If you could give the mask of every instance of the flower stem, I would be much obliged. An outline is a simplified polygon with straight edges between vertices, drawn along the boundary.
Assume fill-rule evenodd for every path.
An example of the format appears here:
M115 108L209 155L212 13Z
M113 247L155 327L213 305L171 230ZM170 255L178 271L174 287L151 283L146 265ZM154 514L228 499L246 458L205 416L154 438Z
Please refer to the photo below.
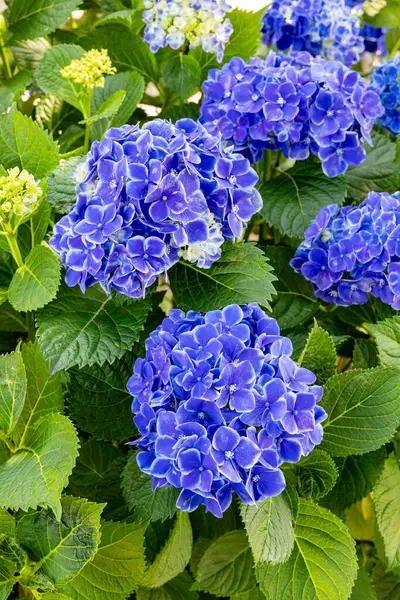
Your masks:
M84 144L83 151L84 155L88 153L90 144L90 133L91 127L89 122L85 122L85 131ZM89 119L91 115L91 103L92 91L89 87L88 89L87 98L87 107L85 111L84 112L84 116L85 120Z
M19 248L16 236L12 231L7 231L7 233L6 237L12 256L18 267L19 267L23 266L24 262Z
M8 79L12 78L12 74L11 69L5 48L3 35L2 34L0 30L0 53L4 68L4 70L5 78Z

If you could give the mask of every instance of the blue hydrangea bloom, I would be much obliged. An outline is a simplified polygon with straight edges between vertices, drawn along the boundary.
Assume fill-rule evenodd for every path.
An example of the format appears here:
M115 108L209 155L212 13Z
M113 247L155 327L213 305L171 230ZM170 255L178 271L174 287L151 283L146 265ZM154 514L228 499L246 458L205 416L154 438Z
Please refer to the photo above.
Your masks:
M207 268L220 257L223 239L233 240L241 235L250 217L262 207L261 197L254 187L258 179L247 158L224 147L220 134L212 135L200 124L190 119L181 119L174 125L166 121L156 119L144 127L127 125L109 130L102 141L93 143L84 165L77 170L77 200L70 212L56 224L50 243L59 254L66 269L66 282L70 287L79 284L83 292L89 286L99 282L108 294L112 288L134 298L144 296L145 289L182 257L196 263L200 268Z
M374 70L372 74L370 88L379 94L380 99L384 109L383 115L378 119L378 123L396 135L400 132L400 85L399 81L400 73L400 57L394 57Z
M360 31L360 21L357 9L353 9L347 6L345 0L280 0L274 2L264 15L262 31L264 43L269 46L274 45L279 50L309 51L313 56L329 58L339 61L349 67L359 61L360 55L364 50L364 43Z
M189 311L186 315L180 310L171 310L168 316L146 341L146 358L135 361L133 374L126 386L133 397L132 410L140 436L133 444L138 447L137 461L140 469L151 477L154 488L172 486L181 490L177 503L180 510L191 511L202 505L219 518L228 507L235 492L244 503L252 504L281 493L286 486L281 466L285 463L295 463L322 441L323 432L321 424L327 415L319 405L323 392L322 387L315 385L316 375L291 360L292 345L289 339L281 336L277 321L267 316L255 303L244 306L232 305L205 314Z
M295 271L301 274L312 283L316 297L328 302L343 306L367 303L369 293L398 310L400 309L400 191L393 194L371 192L359 206L349 206L338 208L337 204L323 208L305 232L305 240L299 245L291 264Z
M360 164L365 157L365 151L360 142L366 141L371 144L370 133L376 118L384 113L378 94L367 86L362 77L339 62L315 59L307 52L294 52L288 56L271 52L265 60L253 57L248 64L236 56L220 70L212 69L203 85L204 98L202 103L200 120L212 135L221 134L223 140L254 163L260 160L264 150L281 150L285 156L298 160L305 160L311 153L321 158L323 171L331 178L344 173L348 167Z

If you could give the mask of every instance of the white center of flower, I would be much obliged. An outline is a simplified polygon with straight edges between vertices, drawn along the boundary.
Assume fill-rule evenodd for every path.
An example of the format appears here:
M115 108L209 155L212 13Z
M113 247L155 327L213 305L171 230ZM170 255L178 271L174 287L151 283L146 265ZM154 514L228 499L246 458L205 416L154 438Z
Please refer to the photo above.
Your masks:
M338 148L336 152L338 154L336 155L343 156L344 150L342 148Z
M260 476L258 475L254 475L252 479L253 479L253 482L258 482L260 478Z
M229 90L227 90L224 92L224 96L225 98L230 97L231 93Z
M237 75L236 73L236 79L239 81L241 81L243 78L244 77L242 73L238 73Z
M204 419L205 417L205 413L203 412L199 412L197 416L199 417L197 418Z
M237 181L237 180L236 176L232 175L229 177L229 181L231 185L235 185Z
M229 451L225 451L225 458L229 460L229 459L233 459L234 458L234 454L233 452L228 450Z
M256 94L253 94L251 97L251 98L254 102L258 100L259 98L260 97Z
M167 200L167 196L165 195L163 195L162 198L163 201L166 201Z
M236 384L233 384L229 385L229 391L232 392L236 392L237 388L237 385Z
M232 209L232 212L235 214L238 212L239 208L238 206L234 206Z
M277 101L278 104L281 105L285 104L285 101L281 96Z

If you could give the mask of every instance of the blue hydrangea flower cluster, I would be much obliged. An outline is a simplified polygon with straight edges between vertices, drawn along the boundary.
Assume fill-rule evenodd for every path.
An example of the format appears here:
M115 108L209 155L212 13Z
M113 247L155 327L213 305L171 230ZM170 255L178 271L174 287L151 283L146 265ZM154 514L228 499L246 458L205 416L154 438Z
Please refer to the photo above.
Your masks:
M77 175L80 179L77 189L77 201L69 213L57 223L50 244L60 255L66 270L66 282L70 287L79 284L83 292L90 285L100 283L107 293L113 288L122 293L135 298L144 296L145 290L150 285L182 256L202 268L207 268L220 257L223 239L233 240L241 235L246 223L262 206L261 197L254 187L258 177L244 156L224 150L220 136L211 136L203 126L190 119L178 120L174 126L168 121L157 119L142 127L126 125L108 130L101 142L94 141L85 163Z
M367 23L363 23L360 30L360 35L363 39L364 43L364 51L373 54L377 53L381 56L387 56L386 38L387 28L378 28ZM363 2L359 0L345 0L345 4L352 9L356 8L360 15L361 16L363 12Z
M254 163L261 159L264 150L282 150L285 156L304 161L311 153L321 158L323 169L327 176L334 177L344 173L348 167L360 164L366 156L364 148L359 143L365 140L371 144L370 133L376 117L382 114L383 110L376 92L368 88L362 77L338 62L312 58L308 52L293 53L288 56L271 52L265 60L253 57L248 64L236 56L220 70L212 69L203 85L204 98L201 107L201 121L212 136L221 131L222 138Z
M264 43L269 46L274 45L278 50L285 51L291 49L295 51L308 51L314 56L329 58L339 61L349 67L359 61L360 54L364 51L364 43L360 31L360 21L357 9L354 10L347 6L344 0L276 0L264 15L262 31Z
M224 17L232 8L223 0L145 0L143 6L147 9L143 13L143 19L146 24L143 38L149 45L152 52L157 52L159 48L169 46L176 50L188 42L190 50L201 45L204 51L216 54L218 62L222 62L225 46L234 30L230 20Z
M370 89L378 93L384 109L384 114L377 120L378 124L384 127L396 135L400 132L400 57L394 57L374 70L372 74Z
M328 302L343 306L367 303L369 293L398 310L400 309L400 191L393 194L371 192L359 206L347 206L339 209L336 204L323 208L305 232L305 241L300 244L291 263L295 271L301 274L312 283L316 297Z
M185 315L181 310L171 310L168 316L146 341L146 359L138 358L127 387L133 397L132 410L141 437L133 442L139 449L137 460L140 469L151 477L154 489L164 486L181 489L177 505L182 511L194 511L200 504L219 518L228 507L235 492L243 502L251 504L281 493L285 486L285 479L279 467L285 462L294 463L311 452L315 445L321 442L323 434L321 423L327 415L318 404L323 392L322 387L315 385L316 375L291 360L292 345L289 339L281 336L276 320L267 316L256 303L245 306L232 305L204 314L191 311Z

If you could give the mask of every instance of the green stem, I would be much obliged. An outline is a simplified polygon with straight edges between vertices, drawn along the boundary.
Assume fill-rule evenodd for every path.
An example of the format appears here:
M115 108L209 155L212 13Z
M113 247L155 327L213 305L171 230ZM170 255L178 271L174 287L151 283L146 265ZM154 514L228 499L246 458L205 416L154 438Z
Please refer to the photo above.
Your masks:
M90 143L90 133L91 127L89 122L85 123L85 130L84 145L83 152L85 155L89 151ZM84 114L84 116L85 120L90 119L91 115L91 103L92 91L89 87L88 89L87 102L87 107L83 114Z
M19 267L23 266L24 262L19 248L16 236L13 232L8 231L6 237L10 250L11 253L18 267Z
M5 78L8 79L12 78L12 74L11 69L6 52L2 33L0 32L0 53L4 68Z
M391 59L396 53L399 50L400 46L400 38L399 38L391 51L388 57L388 59Z
M36 336L35 320L34 316L34 312L31 311L26 313L26 325L28 332L28 340L30 341L34 341Z

